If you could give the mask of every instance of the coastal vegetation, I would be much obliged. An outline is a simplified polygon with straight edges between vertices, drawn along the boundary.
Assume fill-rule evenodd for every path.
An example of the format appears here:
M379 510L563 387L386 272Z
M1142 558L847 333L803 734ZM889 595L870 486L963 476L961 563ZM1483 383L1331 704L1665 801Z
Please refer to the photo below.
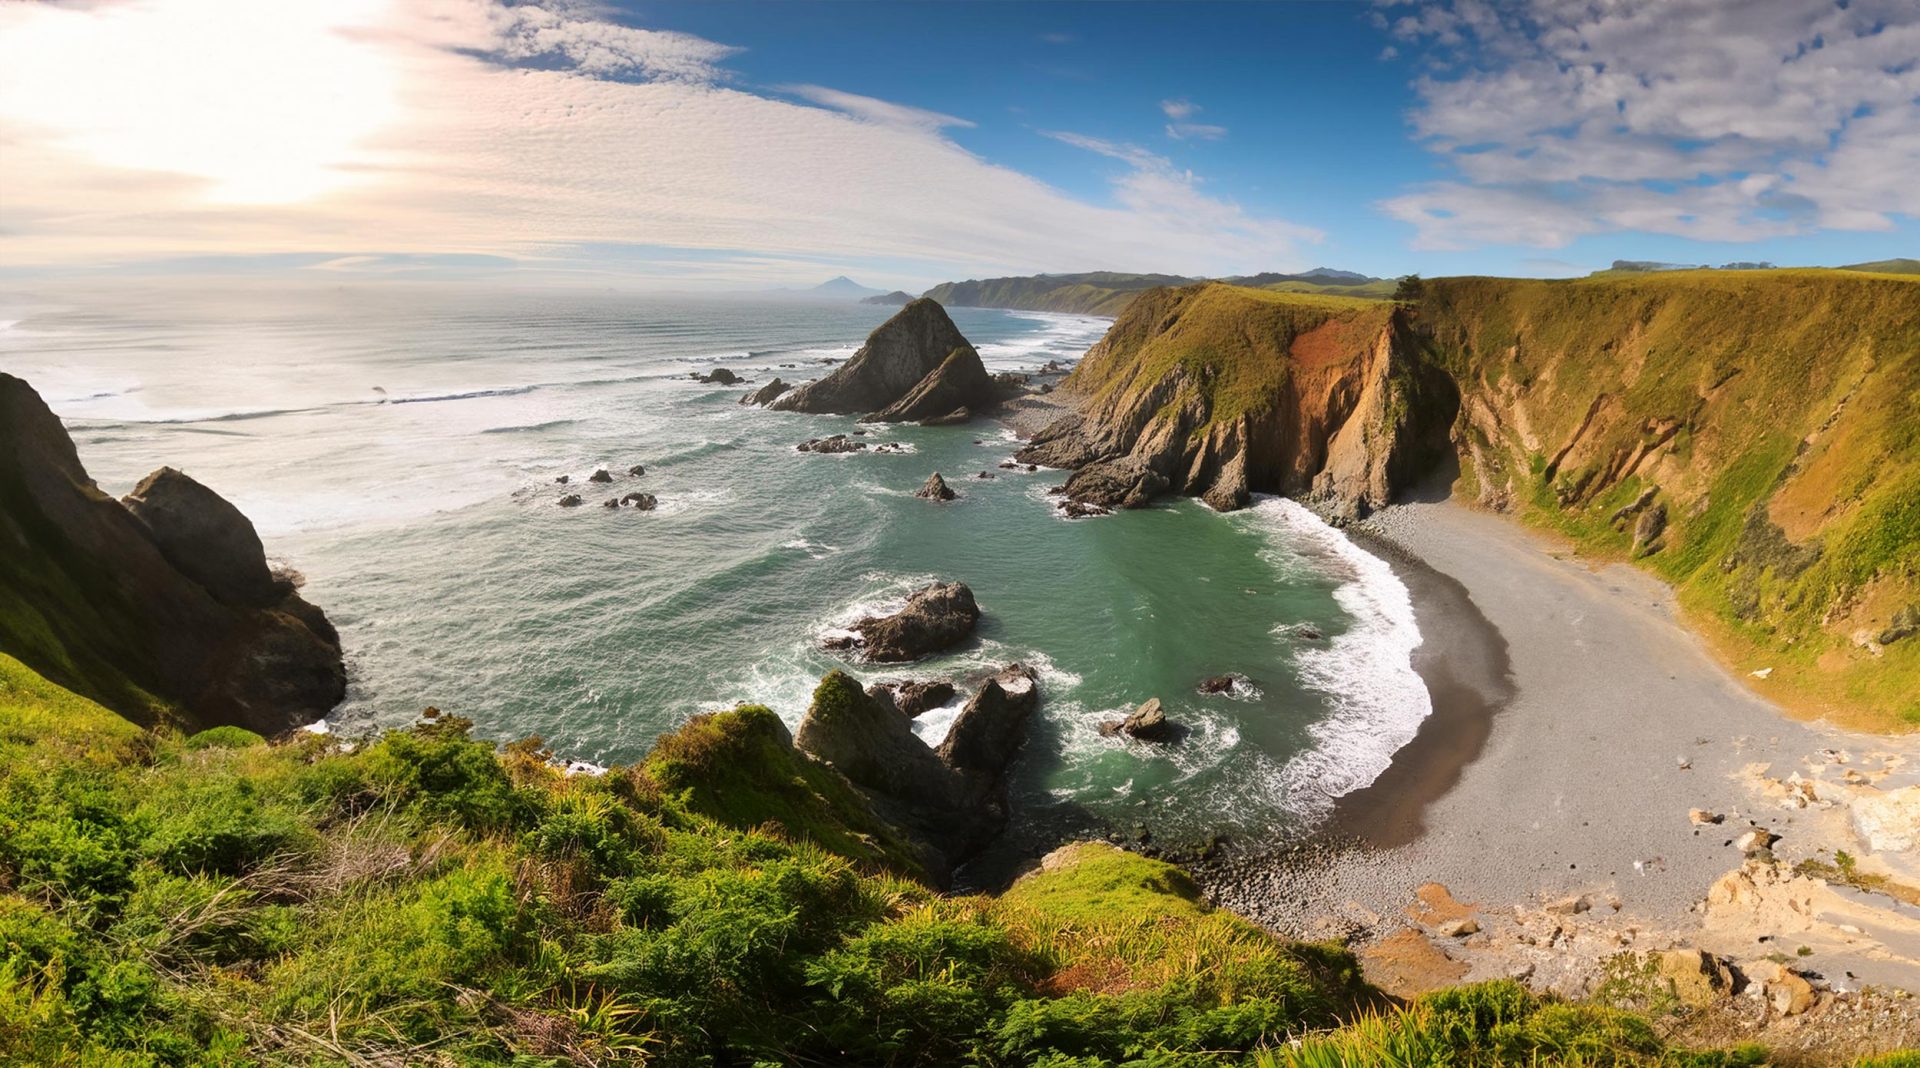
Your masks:
M1724 1065L1760 1063L1757 1052L1695 1053L1669 1048L1639 1016L1536 997L1506 982L1456 989L1393 1010L1361 980L1354 958L1340 946L1285 942L1205 903L1179 869L1097 843L1068 847L999 897L936 894L838 773L797 754L757 707L715 713L663 738L645 763L596 776L563 774L536 738L498 748L473 738L469 721L430 709L413 727L351 740L304 733L274 745L235 727L190 734L141 728L0 655L0 1061L53 1065L440 1064L558 1065L819 1063L1095 1066L1241 1064Z
M971 306L1109 316L1120 316L1136 296L1151 289L1191 285L1207 279L1158 274L1131 274L1119 272L1092 272L1081 274L1038 275L943 283L924 294L946 306ZM1297 274L1272 273L1226 278L1219 281L1244 288L1296 293L1380 297L1392 294L1395 282L1343 271L1320 268Z

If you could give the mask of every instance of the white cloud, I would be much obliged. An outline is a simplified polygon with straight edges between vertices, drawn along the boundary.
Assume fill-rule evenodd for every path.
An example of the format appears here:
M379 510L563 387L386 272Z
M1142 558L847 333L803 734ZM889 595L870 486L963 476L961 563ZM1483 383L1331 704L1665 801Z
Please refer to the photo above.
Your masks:
M1171 120L1165 127L1165 133L1169 138L1177 140L1217 140L1224 137L1229 131L1224 126L1186 121L1204 109L1188 100L1182 98L1163 100L1160 104L1161 111Z
M786 91L825 107L882 125L931 132L948 127L973 128L976 124L971 121L953 116L815 85L784 86Z
M1920 59L1920 7L1909 0L1857 0L1842 7L1828 0L1623 0L1598 5L1586 0L1451 0L1391 20L1395 37L1426 46L1430 69L1413 84L1422 102L1411 117L1414 131L1457 175L1385 202L1386 211L1418 227L1418 247L1446 249L1493 242L1558 247L1584 234L1636 230L1723 241L1749 240L1821 229L1888 230L1897 216L1920 217Z
M366 269L359 256L499 255L544 265L626 261L615 249L655 249L654 261L734 259L784 265L884 260L923 277L1099 267L1221 273L1296 266L1313 230L1250 212L1203 191L1199 179L1137 150L1114 184L1113 206L1097 205L971 154L940 133L962 119L815 86L794 89L815 107L737 89L720 63L734 51L723 44L618 25L575 5L504 6L485 0L364 0L257 5L251 0L142 0L80 9L0 3L0 252L13 267L110 263L162 257L308 252L340 269ZM279 177L251 199L226 194L264 165ZM334 101L363 97L377 103L335 129ZM193 48L213 24L233 47ZM197 152L161 152L177 139ZM259 22L288 27L268 37Z

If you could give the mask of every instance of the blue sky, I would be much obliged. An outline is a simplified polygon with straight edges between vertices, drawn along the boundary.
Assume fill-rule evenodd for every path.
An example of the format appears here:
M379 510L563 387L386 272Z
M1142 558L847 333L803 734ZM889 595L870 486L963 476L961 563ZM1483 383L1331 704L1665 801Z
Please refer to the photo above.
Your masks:
M752 287L848 273L872 284L914 288L950 277L1100 268L1222 274L1326 265L1374 273L1576 275L1621 258L1692 262L1844 263L1920 252L1920 7L1907 0L1627 0L1603 8L1577 0L1197 4L503 3L498 0L175 0L137 5L0 6L0 139L0 263L10 276L98 270L519 278L617 284Z

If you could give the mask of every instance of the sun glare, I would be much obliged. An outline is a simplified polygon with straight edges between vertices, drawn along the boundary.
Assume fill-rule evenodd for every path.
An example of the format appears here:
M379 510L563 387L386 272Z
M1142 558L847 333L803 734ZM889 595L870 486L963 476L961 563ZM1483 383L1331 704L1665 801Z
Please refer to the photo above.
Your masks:
M114 167L182 174L207 179L206 200L230 204L285 204L312 199L358 177L366 138L396 116L398 65L367 31L387 13L389 0L328 0L296 3L279 0L151 0L80 8L11 3L0 10L0 111L19 138L39 137Z

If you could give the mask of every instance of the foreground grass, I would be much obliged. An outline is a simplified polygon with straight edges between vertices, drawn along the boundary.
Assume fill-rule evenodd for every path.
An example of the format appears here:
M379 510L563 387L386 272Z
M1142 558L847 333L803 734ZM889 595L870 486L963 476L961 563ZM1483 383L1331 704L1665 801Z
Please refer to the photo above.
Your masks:
M275 746L231 727L187 737L143 732L0 656L0 1063L41 1065L554 1065L941 1064L1070 1066L1264 1064L1747 1064L1668 1051L1636 1017L1538 1000L1505 985L1466 988L1387 1016L1344 948L1281 942L1204 902L1178 869L1093 843L1072 848L998 898L939 895L911 877L915 861L833 773L795 756L771 712L749 707L700 719L662 742L646 765L593 778L559 775L535 740L501 749L469 738L470 724L443 714L354 745L311 734ZM1383 1060L1404 1047L1452 1059Z

